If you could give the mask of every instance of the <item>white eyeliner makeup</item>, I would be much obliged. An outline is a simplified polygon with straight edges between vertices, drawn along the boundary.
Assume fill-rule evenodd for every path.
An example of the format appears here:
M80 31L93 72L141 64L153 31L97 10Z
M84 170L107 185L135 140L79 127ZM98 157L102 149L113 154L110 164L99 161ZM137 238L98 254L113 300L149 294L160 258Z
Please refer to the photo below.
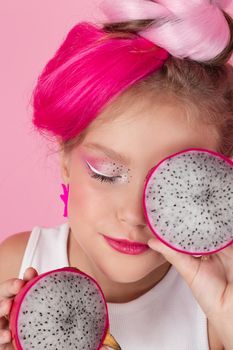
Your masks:
M107 177L116 177L118 182L124 182L128 181L129 183L129 178L131 177L129 173L130 169L123 165L121 165L113 161L109 161L93 159L93 163L95 164L95 167L92 165L86 160L85 161L92 171L100 175Z

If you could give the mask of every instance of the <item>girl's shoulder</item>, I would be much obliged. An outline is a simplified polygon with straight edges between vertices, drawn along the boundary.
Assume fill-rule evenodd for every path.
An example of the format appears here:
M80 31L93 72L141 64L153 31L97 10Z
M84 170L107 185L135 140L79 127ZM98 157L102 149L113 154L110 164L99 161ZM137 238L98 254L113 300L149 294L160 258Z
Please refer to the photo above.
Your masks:
M17 278L23 258L24 254L28 241L30 237L31 231L24 231L26 232L21 232L11 235L4 240L0 245L0 283L5 280L12 278Z

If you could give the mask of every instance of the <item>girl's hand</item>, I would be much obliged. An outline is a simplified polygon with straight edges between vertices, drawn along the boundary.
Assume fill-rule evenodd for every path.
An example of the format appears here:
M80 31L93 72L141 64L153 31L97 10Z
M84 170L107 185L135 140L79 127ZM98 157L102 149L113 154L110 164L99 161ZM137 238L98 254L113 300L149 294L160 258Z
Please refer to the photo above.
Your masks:
M160 253L175 267L191 289L195 298L211 323L214 327L222 344L226 350L233 349L233 244L222 250L216 253L209 255L207 260L203 260L200 258L194 257L190 255L178 252L170 248L157 239L153 238L148 241L148 244L151 248Z
M19 293L23 286L30 280L38 275L37 271L32 267L28 267L25 271L23 278L23 280L17 278L9 279L5 281L0 284L0 350L14 350L14 347L12 343L11 333L9 329L9 323L7 319L8 318L15 295ZM7 318L3 317L6 316Z

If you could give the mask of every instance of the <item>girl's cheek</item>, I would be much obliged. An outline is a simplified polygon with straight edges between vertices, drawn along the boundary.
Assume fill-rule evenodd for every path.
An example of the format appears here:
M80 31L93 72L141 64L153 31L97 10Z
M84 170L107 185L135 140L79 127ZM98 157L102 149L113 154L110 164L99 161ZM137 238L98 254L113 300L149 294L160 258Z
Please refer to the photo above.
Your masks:
M73 215L79 217L83 216L84 218L86 214L87 214L91 212L93 205L95 208L99 206L99 201L101 197L99 194L98 196L96 190L93 186L89 186L87 181L85 180L81 182L81 184L77 181L76 186L72 186L72 191L70 191L69 196L69 203L72 208Z

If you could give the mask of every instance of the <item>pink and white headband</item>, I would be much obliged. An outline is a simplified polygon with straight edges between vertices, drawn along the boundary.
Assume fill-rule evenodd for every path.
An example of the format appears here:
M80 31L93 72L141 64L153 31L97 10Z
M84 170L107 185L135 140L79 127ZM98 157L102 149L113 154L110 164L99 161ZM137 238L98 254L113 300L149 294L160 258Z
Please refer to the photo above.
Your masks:
M112 23L117 22L123 22L133 20L144 20L153 19L157 21L146 29L139 32L138 34L168 51L172 56L180 58L186 57L200 62L209 60L214 58L223 51L230 41L230 31L228 23L222 10L226 9L233 0L171 0L118 0L113 2L112 0L103 0L100 4L100 9L106 16L108 21Z

